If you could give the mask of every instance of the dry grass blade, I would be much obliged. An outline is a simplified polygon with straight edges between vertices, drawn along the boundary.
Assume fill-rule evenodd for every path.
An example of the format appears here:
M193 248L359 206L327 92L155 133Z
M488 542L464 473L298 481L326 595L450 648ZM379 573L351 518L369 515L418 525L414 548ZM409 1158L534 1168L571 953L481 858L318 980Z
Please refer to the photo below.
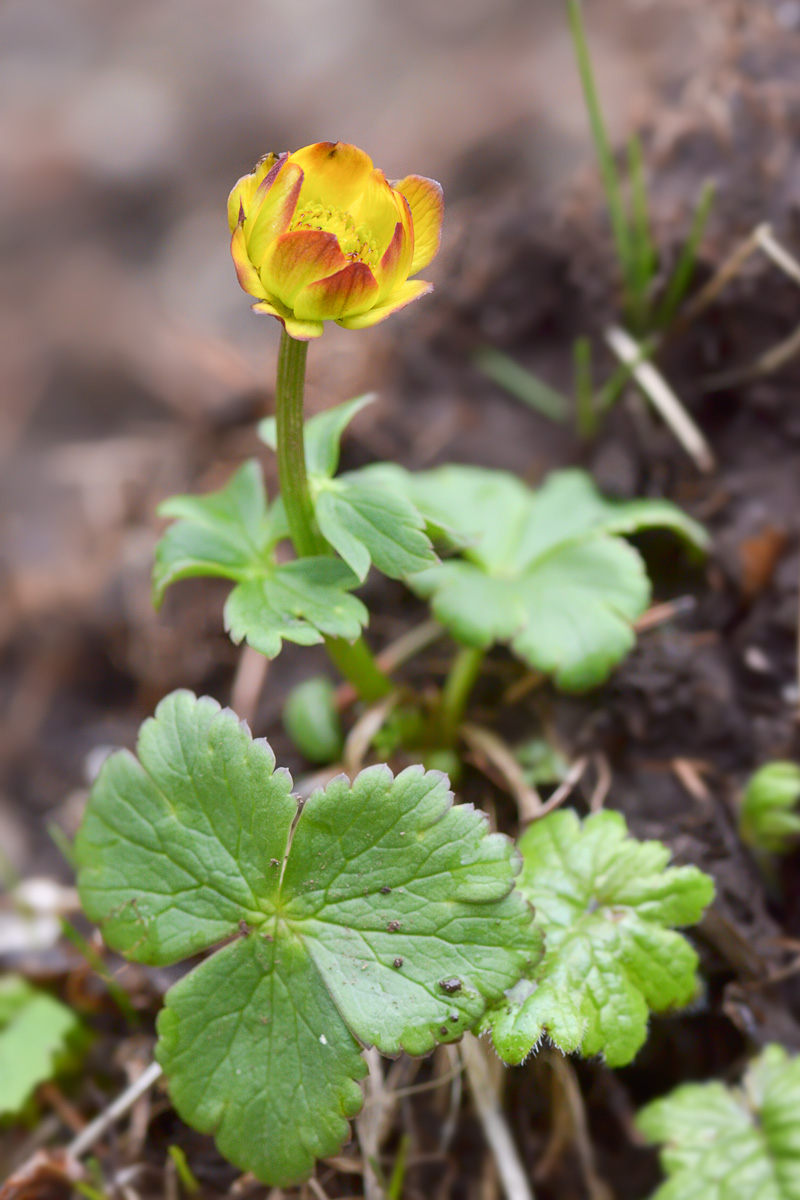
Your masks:
M605 334L606 342L621 362L632 365L632 375L701 472L710 474L715 468L715 461L711 450L703 435L678 398L652 363L642 360L641 347L628 333L619 327L610 327Z
M78 1159L90 1149L116 1120L131 1108L142 1095L155 1083L162 1073L162 1067L156 1062L152 1062L142 1073L121 1095L79 1134L67 1148L67 1156L72 1159Z
M488 1143L491 1148L506 1200L534 1200L534 1194L502 1110L499 1097L493 1083L482 1043L472 1035L467 1032L461 1045L461 1052L472 1097Z
M481 726L469 723L462 725L460 732L466 743L477 757L478 766L483 761L490 763L498 773L508 791L517 803L521 824L527 824L543 814L544 804L537 790L527 783L523 771L509 746L492 731Z

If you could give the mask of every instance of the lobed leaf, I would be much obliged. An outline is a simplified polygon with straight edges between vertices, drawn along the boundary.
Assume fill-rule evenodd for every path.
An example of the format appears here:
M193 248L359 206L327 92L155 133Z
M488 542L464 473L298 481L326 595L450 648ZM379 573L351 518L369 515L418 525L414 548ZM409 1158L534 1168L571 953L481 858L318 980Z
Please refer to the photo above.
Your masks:
M167 587L181 579L200 576L216 576L238 581L249 579L263 571L269 560L270 550L283 534L268 509L261 468L256 460L250 460L237 470L227 485L218 491L202 496L181 495L171 497L160 505L158 511L160 516L177 518L177 522L168 529L157 546L153 579L154 603L159 607Z
M315 516L321 533L362 582L373 564L388 577L402 579L439 561L425 531L425 520L407 497L393 486L391 478L372 468L349 472L334 479L339 462L341 436L352 418L376 397L370 393L311 417L304 426L306 464L315 508ZM277 425L274 416L259 423L259 436L274 451L277 446Z
M601 1053L611 1067L630 1063L644 1041L649 1012L663 1012L687 1005L696 993L697 953L674 928L696 923L713 897L713 881L696 867L667 867L670 850L658 841L640 842L629 836L623 816L606 810L581 822L574 812L562 809L532 824L518 843L525 864L517 887L532 902L545 937L546 953L531 980L523 980L507 993L505 1002L493 1007L485 1020L499 1055L507 1062L521 1062L545 1034L565 1052L578 1051L585 1057Z
M160 514L179 518L158 543L153 579L154 601L159 605L168 586L180 579L199 576L220 576L238 583L225 604L225 627L235 644L245 640L255 649L271 658L280 653L284 639L306 646L320 642L327 636L356 640L369 617L363 602L349 594L359 581L347 565L331 557L308 558L277 564L274 553L275 544L289 534L281 499L268 508L261 469L255 459L241 466L224 488L204 496L174 496L160 506Z
M460 550L461 557L429 568L407 580L414 591L430 601L434 615L463 643L481 648L504 641L530 666L554 675L557 683L568 690L581 690L600 684L634 644L633 624L649 604L650 586L640 554L617 536L656 527L669 528L699 549L708 543L703 529L666 500L641 500L622 504L603 499L586 473L571 470L554 473L536 493L511 474L465 466L450 466L414 476L398 468L378 469L384 483L406 493L427 520L431 535L442 534Z
M348 593L359 581L342 561L326 557L310 557L295 560L275 566L267 573L237 586L227 599L224 616L225 627L235 645L244 640L255 649L272 659L279 653L284 639L302 645L322 643L324 636L340 637L351 642L355 640L368 620L368 612L362 601Z
M428 1052L439 1042L455 1040L537 960L541 941L528 904L512 886L521 861L506 837L489 833L486 817L469 806L454 806L445 776L413 767L394 778L387 767L368 768L351 783L342 776L298 808L287 773L276 770L271 749L213 701L179 691L166 699L142 729L136 757L122 750L107 760L94 786L76 846L81 900L89 916L100 923L107 944L138 961L167 965L227 941L168 992L159 1023L158 1053L178 1112L200 1130L215 1134L221 1151L238 1166L279 1187L309 1175L315 1157L333 1154L347 1135L346 1121L361 1105L357 1082L365 1072L358 1045L370 1043L386 1054Z
M651 1200L798 1200L800 1193L800 1058L787 1056L785 1049L771 1044L749 1066L739 1087L730 1088L718 1082L684 1085L646 1106L637 1116L637 1127L649 1142L663 1144L660 1161L668 1178Z

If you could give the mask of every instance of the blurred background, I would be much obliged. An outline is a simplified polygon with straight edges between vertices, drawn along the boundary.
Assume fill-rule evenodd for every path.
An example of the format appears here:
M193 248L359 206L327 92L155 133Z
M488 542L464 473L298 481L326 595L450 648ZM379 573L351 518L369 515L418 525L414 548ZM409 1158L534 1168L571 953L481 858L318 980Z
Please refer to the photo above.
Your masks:
M50 852L40 830L53 813L69 829L64 806L83 783L93 747L130 742L140 719L171 686L212 686L223 701L235 652L220 630L221 591L195 585L156 617L148 595L158 500L173 492L219 485L233 463L257 449L251 423L268 407L279 326L252 314L231 268L224 210L228 189L262 154L325 139L355 141L394 179L414 171L441 179L448 203L444 251L430 273L438 288L427 312L448 301L448 267L470 222L513 192L556 212L573 180L593 169L591 145L563 7L557 0L241 0L229 5L213 0L3 0L0 4L0 619L0 844L20 874ZM738 6L692 0L590 0L586 16L604 109L614 136L634 128L658 97L690 86L697 65L710 61ZM332 329L311 352L309 406L338 403L366 385L380 388L393 347L423 316L412 312L364 335ZM787 29L797 22L800 4L770 5ZM373 456L398 450L381 433L379 417L370 445ZM435 445L439 458L449 451L447 424Z

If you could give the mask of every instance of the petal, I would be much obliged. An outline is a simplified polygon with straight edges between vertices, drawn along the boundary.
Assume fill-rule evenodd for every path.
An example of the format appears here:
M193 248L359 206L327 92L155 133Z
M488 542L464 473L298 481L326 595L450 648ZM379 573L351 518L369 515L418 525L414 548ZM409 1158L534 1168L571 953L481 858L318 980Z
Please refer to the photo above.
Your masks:
M260 268L269 244L288 229L296 208L303 181L303 171L287 159L275 163L271 171L264 177L253 199L252 217L246 212L244 226L249 256L255 267Z
M381 170L375 168L364 182L361 194L350 204L349 211L356 227L366 227L376 244L378 254L382 256L391 242L397 222L401 215L395 195Z
M228 199L228 219L231 232L237 227L242 211L246 215L252 204L253 198L259 186L274 164L277 157L274 153L267 153L256 165L252 172L242 177L233 188Z
M433 291L433 284L418 280L408 280L381 305L359 315L339 319L338 324L347 329L363 329L375 325L424 295Z
M289 160L300 167L306 176L300 200L302 205L310 201L317 201L328 207L348 209L364 188L372 170L372 161L366 153L353 145L341 142L322 142L294 151Z
M311 283L326 278L346 267L347 261L334 234L317 230L301 229L281 234L268 248L261 269L261 278L267 290L291 308L299 291Z
M245 292L259 298L267 299L267 292L262 284L258 273L249 258L246 245L243 224L239 222L234 230L231 241L231 252L239 283Z
M297 296L294 305L295 315L302 320L315 320L338 319L352 314L363 313L373 305L378 294L378 284L370 269L363 262L352 262L342 270L331 276L307 286Z
M399 196L406 213L406 220L398 221L395 227L394 234L375 272L380 288L377 303L380 304L403 284L409 275L414 250L413 233L407 202L404 197Z
M297 340L306 341L320 336L323 331L323 324L321 320L304 321L298 319L284 306L278 302L262 301L252 306L253 311L257 313L274 316L281 322L288 334Z
M415 249L412 264L409 274L413 275L430 263L438 251L440 243L444 204L442 188L436 181L415 175L409 175L404 179L393 183L393 187L405 196L409 204L413 220Z

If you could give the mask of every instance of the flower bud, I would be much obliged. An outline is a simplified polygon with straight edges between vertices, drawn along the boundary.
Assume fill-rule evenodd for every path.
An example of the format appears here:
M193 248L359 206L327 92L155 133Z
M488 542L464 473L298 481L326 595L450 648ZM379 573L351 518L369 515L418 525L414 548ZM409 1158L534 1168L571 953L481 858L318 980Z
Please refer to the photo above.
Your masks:
M364 151L351 144L323 142L280 156L269 154L235 185L228 202L232 255L241 287L258 300L253 310L277 317L291 336L304 341L321 335L325 320L334 320L344 328L359 329L376 324L433 289L432 284L409 278L429 264L439 249L443 207L442 188L436 182L414 174L390 184Z

